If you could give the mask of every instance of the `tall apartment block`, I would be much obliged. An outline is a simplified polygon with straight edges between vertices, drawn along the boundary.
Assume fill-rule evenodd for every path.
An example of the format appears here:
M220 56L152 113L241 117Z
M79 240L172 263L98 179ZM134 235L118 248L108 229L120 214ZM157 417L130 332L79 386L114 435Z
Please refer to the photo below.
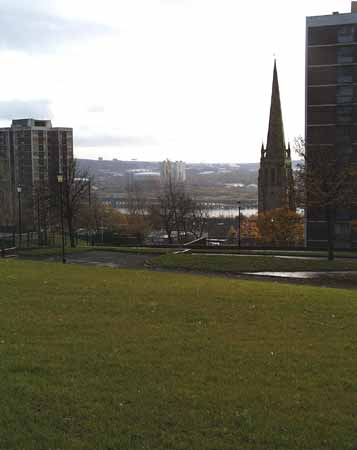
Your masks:
M73 158L73 128L53 128L50 120L21 119L12 121L11 128L0 128L0 162L3 168L2 173L2 182L7 185L10 199L9 203L13 214L16 215L17 205L17 187L22 186L21 203L23 211L24 225L31 227L34 221L35 211L35 190L47 189L57 191L57 174L66 171L70 162Z
M333 150L337 168L339 162L346 161L351 165L357 164L357 2L353 1L350 13L340 14L336 12L330 15L306 17L306 122L305 137L307 158L313 159L315 155L321 155L322 151ZM357 230L354 226L357 219L357 205L353 208L347 208L342 206L335 209L334 214L335 227L334 231L336 247L357 247ZM306 211L306 237L307 245L311 247L318 247L325 246L327 242L328 230L326 215L322 208L313 208L309 206Z
M167 159L161 163L160 172L160 179L162 183L166 183L169 181L176 183L184 183L186 180L186 170L184 162L180 161L173 162Z

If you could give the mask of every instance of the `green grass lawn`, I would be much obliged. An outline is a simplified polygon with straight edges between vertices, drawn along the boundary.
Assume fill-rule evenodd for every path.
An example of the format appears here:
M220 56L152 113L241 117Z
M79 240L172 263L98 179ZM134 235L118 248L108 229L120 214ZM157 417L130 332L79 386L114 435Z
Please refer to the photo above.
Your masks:
M0 449L16 449L197 450L353 450L357 447L357 372L356 353L357 299L354 291L209 278L201 276L118 270L23 261L0 261L0 358L1 372L0 395Z
M286 272L299 271L314 271L357 270L357 260L349 259L340 259L332 261L325 259L305 259L283 258L268 256L232 256L226 255L184 254L172 255L161 256L150 261L153 267L158 267L170 269L176 268L181 269L214 272L228 272L233 273L250 272L273 271L282 271Z

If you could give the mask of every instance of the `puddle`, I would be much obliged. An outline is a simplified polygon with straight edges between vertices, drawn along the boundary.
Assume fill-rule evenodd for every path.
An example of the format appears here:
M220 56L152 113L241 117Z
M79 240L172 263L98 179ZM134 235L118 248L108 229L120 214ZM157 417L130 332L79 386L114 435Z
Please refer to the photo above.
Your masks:
M323 277L327 277L331 276L337 278L340 276L350 275L354 275L357 277L357 271L330 271L328 272L244 272L244 275L264 276L269 277L283 278L302 279L317 279Z
M321 274L318 272L245 272L244 275L265 276L270 277L285 278L306 279L310 279L319 278Z

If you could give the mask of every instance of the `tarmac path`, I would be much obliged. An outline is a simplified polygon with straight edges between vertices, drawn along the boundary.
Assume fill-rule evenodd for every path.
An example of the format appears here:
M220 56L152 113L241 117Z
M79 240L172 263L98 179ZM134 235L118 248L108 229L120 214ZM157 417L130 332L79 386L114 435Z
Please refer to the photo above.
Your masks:
M249 279L265 281L271 281L287 283L316 285L318 286L348 288L357 289L357 271L309 272L256 272L228 273L180 269L150 268L150 260L161 255L154 254L147 254L120 252L99 251L67 254L66 259L67 264L75 264L127 269L145 270L149 270L166 273L170 272L192 274L211 277L216 277L238 279ZM21 256L20 259L54 262L61 262L61 255L54 256Z

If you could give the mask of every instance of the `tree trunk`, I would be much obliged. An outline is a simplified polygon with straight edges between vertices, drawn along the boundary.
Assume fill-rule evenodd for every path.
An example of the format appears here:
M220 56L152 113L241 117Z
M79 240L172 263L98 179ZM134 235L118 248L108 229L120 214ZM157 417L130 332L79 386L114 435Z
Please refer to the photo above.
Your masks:
M330 207L328 207L327 210L327 217L328 237L328 260L330 261L334 260L334 224L333 215Z
M75 248L76 247L75 242L75 237L73 227L72 217L69 214L67 222L68 224L68 229L70 241L70 244L71 248Z

